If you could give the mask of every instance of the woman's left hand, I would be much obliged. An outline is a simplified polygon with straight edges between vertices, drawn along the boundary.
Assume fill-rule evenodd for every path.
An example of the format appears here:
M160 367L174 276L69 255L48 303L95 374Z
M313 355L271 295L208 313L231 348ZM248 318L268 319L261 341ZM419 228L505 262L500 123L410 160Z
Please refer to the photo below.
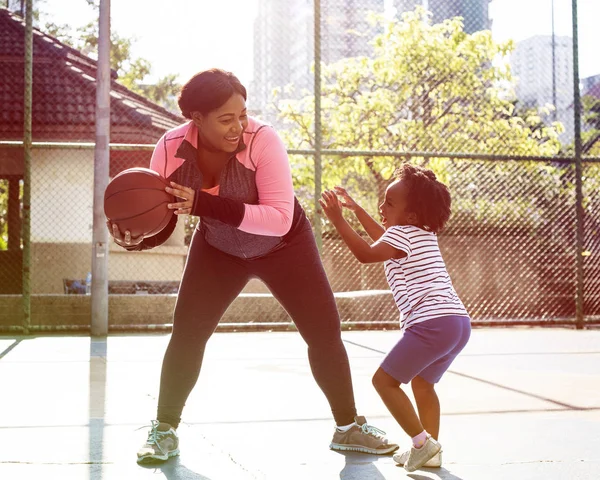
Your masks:
M330 221L334 224L339 221L343 219L342 205L336 194L332 191L327 190L322 193L322 197L319 202L324 212Z
M169 209L175 210L174 214L180 215L191 214L191 211L194 204L195 191L191 188L180 185L174 182L170 182L172 188L166 186L165 190L169 193L183 200L183 201L175 203L168 204Z

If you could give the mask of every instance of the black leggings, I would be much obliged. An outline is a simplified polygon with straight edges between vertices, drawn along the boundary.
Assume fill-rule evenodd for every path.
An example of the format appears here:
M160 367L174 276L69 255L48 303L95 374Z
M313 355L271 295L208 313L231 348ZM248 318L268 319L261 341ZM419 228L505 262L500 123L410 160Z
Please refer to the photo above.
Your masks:
M157 419L177 427L186 401L199 376L206 344L225 311L251 278L256 277L263 281L292 318L308 347L309 361L314 378L326 396L337 424L344 425L352 423L356 414L348 356L341 339L340 322L333 294L322 265L311 228L308 223L306 228L293 235L283 247L261 258L246 260L228 255L207 244L200 232L195 232L188 256L175 309L173 332L163 361Z

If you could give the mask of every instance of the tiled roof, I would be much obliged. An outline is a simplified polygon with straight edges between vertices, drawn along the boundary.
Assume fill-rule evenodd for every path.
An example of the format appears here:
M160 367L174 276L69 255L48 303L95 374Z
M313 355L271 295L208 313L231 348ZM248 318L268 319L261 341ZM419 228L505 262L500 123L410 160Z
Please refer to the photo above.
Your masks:
M33 37L33 100L32 125L34 141L95 141L96 61L34 28ZM0 139L20 140L23 136L24 52L25 23L23 19L0 7L0 119ZM116 82L116 75L113 71L111 83L111 143L153 143L167 130L182 123L185 119L132 92Z

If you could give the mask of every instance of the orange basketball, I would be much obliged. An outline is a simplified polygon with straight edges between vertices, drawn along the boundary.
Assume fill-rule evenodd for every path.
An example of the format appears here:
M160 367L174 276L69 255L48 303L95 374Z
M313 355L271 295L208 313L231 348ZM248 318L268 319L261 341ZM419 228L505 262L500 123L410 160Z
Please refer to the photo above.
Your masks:
M155 235L164 229L171 219L175 212L166 206L175 202L175 197L165 191L165 187L170 186L166 179L153 170L145 168L132 168L120 172L107 186L104 197L104 209L106 217L113 223L118 225L121 232L130 231L132 237Z

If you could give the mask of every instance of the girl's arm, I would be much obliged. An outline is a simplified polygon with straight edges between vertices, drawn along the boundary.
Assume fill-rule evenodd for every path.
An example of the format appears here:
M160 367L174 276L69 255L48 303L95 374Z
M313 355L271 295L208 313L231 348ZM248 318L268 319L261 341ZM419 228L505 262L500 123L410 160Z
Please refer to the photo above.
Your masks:
M380 224L364 210L361 206L357 204L343 187L336 186L334 189L334 193L341 198L341 205L353 212L369 236L373 241L377 241L382 236L385 231L384 227Z
M381 242L370 245L356 232L352 228L343 217L342 212L342 206L336 195L332 192L326 190L319 201L325 213L351 251L360 263L374 263L383 262L390 259L399 259L405 257L406 253L395 248L387 243Z
M360 263L376 263L383 262L390 259L397 259L405 257L406 253L398 250L387 243L382 242L370 245L356 232L352 228L343 217L334 223L332 222L338 232L346 244Z
M381 237L385 231L384 227L381 225L366 212L363 208L359 206L354 212L355 215L369 236L373 241L377 241Z

